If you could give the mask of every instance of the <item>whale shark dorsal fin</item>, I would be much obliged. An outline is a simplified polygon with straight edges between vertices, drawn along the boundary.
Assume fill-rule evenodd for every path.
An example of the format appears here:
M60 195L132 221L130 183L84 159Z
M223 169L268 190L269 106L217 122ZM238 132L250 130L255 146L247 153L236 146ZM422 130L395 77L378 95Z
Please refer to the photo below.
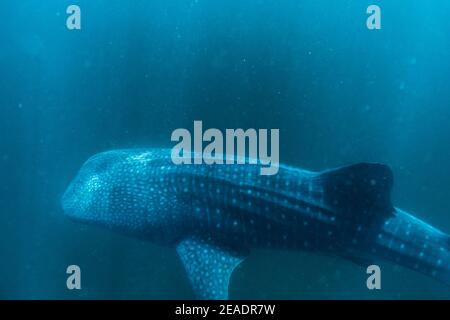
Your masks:
M225 246L218 245L210 241L198 238L190 238L182 241L177 245L177 251L184 266L194 291L198 299L219 300L224 300L228 299L228 288L231 275L234 270L246 256L246 252L239 252Z
M356 220L367 219L382 219L392 216L395 210L391 202L391 192L393 184L393 174L391 169L386 165L374 163L360 163L358 164L322 172L318 177L324 187L324 197L326 202L338 213L350 215Z

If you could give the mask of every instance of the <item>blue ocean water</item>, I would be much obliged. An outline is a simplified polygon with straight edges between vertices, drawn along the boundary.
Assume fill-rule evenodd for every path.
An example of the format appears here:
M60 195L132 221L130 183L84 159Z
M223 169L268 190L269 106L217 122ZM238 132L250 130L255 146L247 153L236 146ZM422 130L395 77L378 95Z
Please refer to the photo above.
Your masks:
M395 175L393 200L395 204L450 234L450 147L450 94L448 88L450 77L449 2L444 0L375 0L371 1L329 0L133 0L76 0L82 11L82 30L69 31L66 27L68 3L54 0L4 0L0 5L0 138L0 298L13 299L169 299L194 298L185 273L174 250L118 235L95 227L75 224L62 214L60 199L70 181L87 158L104 150L134 147L171 147L170 135L175 128L191 128L194 120L202 120L208 128L280 128L280 162L312 170L320 170L363 161L389 163ZM418 273L386 263L382 265L382 291L367 291L365 270L347 261L309 253L266 250L254 252L235 272L231 280L230 297L234 299L348 299L450 298L450 288ZM66 287L66 267L72 264L80 265L82 272L82 290L69 291ZM367 6L375 3L382 8L382 29L374 31L366 28Z

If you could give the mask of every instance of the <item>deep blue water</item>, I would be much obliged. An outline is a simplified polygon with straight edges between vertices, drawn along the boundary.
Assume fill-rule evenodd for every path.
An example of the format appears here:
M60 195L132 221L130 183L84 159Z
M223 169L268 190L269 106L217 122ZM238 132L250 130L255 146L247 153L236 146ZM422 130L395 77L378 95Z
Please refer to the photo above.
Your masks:
M2 0L0 6L0 298L16 299L61 298L167 299L194 298L175 250L124 237L92 226L77 225L62 215L60 196L88 156L105 150L128 147L171 147L170 134L175 128L191 128L194 120L202 120L205 126L219 128L280 128L280 162L312 170L320 170L362 161L388 163L395 173L394 203L450 234L450 21L450 3L445 0L376 0L370 1L330 0L73 0L82 9L82 31L69 31L66 27L66 8L70 3L53 0ZM230 296L235 299L388 298L450 298L450 288L422 275L387 263L382 266L382 291L367 291L365 270L347 261L301 252L255 251L235 272L231 281ZM82 291L69 291L66 287L66 266L76 264L82 268ZM382 30L371 31L366 28L366 8L374 2L382 8Z

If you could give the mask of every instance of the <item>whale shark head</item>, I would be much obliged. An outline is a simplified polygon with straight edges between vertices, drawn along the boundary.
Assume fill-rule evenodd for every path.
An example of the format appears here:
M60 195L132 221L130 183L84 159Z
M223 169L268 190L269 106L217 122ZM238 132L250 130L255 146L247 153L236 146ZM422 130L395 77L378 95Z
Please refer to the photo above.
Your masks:
M120 150L104 152L96 155L87 160L69 186L62 197L62 207L66 215L76 222L96 225L136 237L148 239L159 237L160 228L167 220L164 214L168 214L166 209L171 205L167 196L161 193L161 181L165 181L159 169L159 161L162 154L152 150L135 150ZM174 215L174 209L169 213Z
M111 179L110 174L111 170L116 164L120 155L111 152L96 155L87 160L80 170L77 175L72 181L62 197L62 206L65 214L74 220L80 222L96 224L100 224L107 221L111 218L109 209L110 197L113 186L114 179Z

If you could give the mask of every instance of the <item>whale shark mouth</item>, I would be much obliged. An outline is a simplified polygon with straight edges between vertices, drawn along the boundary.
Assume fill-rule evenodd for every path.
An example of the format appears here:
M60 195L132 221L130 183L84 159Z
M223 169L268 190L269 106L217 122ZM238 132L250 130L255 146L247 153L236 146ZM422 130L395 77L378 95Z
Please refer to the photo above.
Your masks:
M69 187L65 192L62 198L61 203L62 208L65 215L69 217L72 220L81 222L81 216L79 213L80 205L80 201L76 198L75 194L72 189L72 186L69 186Z
M74 221L79 222L89 223L92 217L91 215L87 214L86 210L88 207L87 205L90 200L87 198L92 198L92 194L87 193L83 193L83 198L80 198L77 193L80 188L82 188L81 184L76 180L72 182L64 193L61 200L61 204L64 214Z

